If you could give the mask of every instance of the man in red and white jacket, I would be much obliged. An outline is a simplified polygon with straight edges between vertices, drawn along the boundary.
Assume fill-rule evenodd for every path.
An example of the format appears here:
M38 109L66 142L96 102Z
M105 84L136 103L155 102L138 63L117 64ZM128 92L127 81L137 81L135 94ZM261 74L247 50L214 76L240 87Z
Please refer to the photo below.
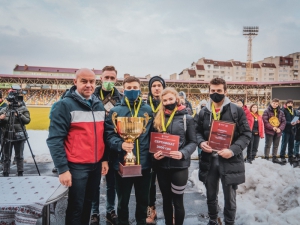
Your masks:
M81 69L77 71L74 81L74 86L66 93L65 97L54 106L52 112L47 143L56 168L58 169L59 177L60 182L69 188L69 192L68 205L66 213L66 224L78 225L89 224L92 198L101 178L101 167L102 169L102 176L106 174L108 170L107 155L105 151L104 138L104 128L105 110L103 105L99 99L93 94L95 87L96 77L93 71L86 69Z

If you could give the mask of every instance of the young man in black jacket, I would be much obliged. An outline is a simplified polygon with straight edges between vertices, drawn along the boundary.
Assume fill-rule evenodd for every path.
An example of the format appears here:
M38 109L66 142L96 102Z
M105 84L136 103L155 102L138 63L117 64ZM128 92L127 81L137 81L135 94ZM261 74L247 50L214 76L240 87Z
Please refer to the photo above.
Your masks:
M245 169L242 150L247 147L251 139L251 132L243 109L230 102L229 98L225 97L227 90L226 81L220 78L215 78L211 80L209 85L210 99L206 105L195 118L197 138L198 146L202 149L200 162L199 163L199 180L205 184L207 197L208 213L210 218L209 225L217 225L218 213L218 203L219 180L221 179L225 199L224 214L224 220L226 225L231 225L235 223L236 205L236 193L237 185L245 182ZM212 120L219 120L236 123L236 125L232 141L229 149L225 149L215 152L213 150L208 144Z
M116 87L114 87L117 80L117 71L114 66L106 66L102 69L102 73L100 79L103 84L96 88L94 93L103 104L107 115L109 114L111 108L121 101L122 97ZM114 170L110 169L106 175L106 217L107 221L113 224L117 224L117 215L115 211L116 188L115 187L115 179ZM99 215L99 209L100 187L100 182L99 187L96 191L92 204L92 208L91 225L98 225L100 220ZM109 168L114 168L113 167L112 162L110 154L114 153L108 149L106 150L109 152L108 156Z
M149 81L149 92L148 96L147 103L151 107L153 114L154 118L159 109L161 104L160 96L162 91L166 87L164 79L159 76L153 76ZM157 176L154 164L152 164L152 175L150 188L149 197L149 204L147 212L147 216L146 223L149 224L155 224L156 222L157 215L155 206L156 198L156 178Z
M284 113L286 120L286 125L282 133L282 140L281 147L280 156L282 163L286 163L286 162L285 156L287 144L288 146L288 159L290 163L292 163L294 159L293 156L294 144L295 126L297 122L291 123L291 122L294 118L296 113L294 109L293 108L293 101L292 99L288 99L285 104L282 110Z

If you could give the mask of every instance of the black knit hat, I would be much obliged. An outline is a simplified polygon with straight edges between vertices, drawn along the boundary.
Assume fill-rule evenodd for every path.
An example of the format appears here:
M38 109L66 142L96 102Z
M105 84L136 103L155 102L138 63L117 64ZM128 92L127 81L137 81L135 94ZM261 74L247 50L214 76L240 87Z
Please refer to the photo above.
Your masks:
M156 76L152 77L149 81L149 87L148 85L149 89L149 94L151 94L151 89L153 82L157 81L161 83L164 89L165 89L166 85L165 86L165 82L163 78L159 76Z
M286 104L290 103L294 103L292 99L287 99L286 102Z

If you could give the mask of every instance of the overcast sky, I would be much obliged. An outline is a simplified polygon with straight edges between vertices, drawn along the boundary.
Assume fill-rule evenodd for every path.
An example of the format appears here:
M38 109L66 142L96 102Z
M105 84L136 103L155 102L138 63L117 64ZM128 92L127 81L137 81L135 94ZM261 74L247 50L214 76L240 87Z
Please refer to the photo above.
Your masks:
M12 74L15 64L24 65L75 68L85 67L99 69L106 65L113 65L117 68L119 78L126 72L136 76L155 75L160 74L167 78L173 73L179 73L193 62L203 57L223 61L234 59L240 61L246 61L247 53L247 40L242 34L242 26L260 26L259 35L253 40L253 60L257 61L269 56L281 56L300 51L300 0L294 0L178 0L112 0L89 0L82 1L68 0L0 0L0 74Z

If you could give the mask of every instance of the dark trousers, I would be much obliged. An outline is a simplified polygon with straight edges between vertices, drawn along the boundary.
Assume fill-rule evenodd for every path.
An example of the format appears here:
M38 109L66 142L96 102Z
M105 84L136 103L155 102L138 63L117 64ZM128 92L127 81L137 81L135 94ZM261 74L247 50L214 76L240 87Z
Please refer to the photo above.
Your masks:
M269 157L270 151L270 149L273 143L272 156L275 157L277 156L278 148L280 140L281 137L276 135L277 134L273 135L269 135L267 133L265 136L265 146L264 153L266 157Z
M247 159L251 161L254 160L258 151L258 149L260 138L258 134L256 136L253 132L252 135L251 140L247 148Z
M184 220L185 214L185 210L183 200L184 191L187 183L188 177L188 168L182 169L166 169L158 168L157 173L158 183L162 194L163 200L163 209L165 220L165 225L173 225L173 204L175 211L174 213L175 217L175 225L182 225Z
M149 194L149 206L155 206L156 198L156 182L157 174L155 170L152 170L151 175L150 191Z
M11 146L9 150L9 142L6 142L3 147L4 162L3 163L3 172L8 173L10 173L10 167L11 161L12 149L14 146L16 162L17 166L17 171L19 172L23 172L23 163L24 157L23 159L24 145L25 141L14 141L16 142L11 142Z
M208 174L206 183L205 184L207 197L208 213L211 220L217 220L218 216L218 202L219 182L220 178L219 167L219 162L218 157L212 157L211 166ZM224 196L225 203L224 206L224 220L226 225L228 224L229 225L234 224L236 212L236 193L237 185L227 185L226 186L225 181L222 177L221 180Z
M113 165L109 163L109 168L107 175L105 176L106 180L106 212L109 213L110 213L116 209L114 209L115 205L116 194L115 179L115 173L113 169ZM92 214L99 214L99 208L100 190L100 180L99 182L99 187L97 190L96 188L95 194L93 198L92 205Z
M300 141L295 141L294 150L294 154L295 156L299 156L299 151Z
M294 135L292 133L288 133L284 132L282 134L282 139L280 155L281 158L284 158L285 156L286 148L288 144L288 157L292 157L293 156L294 144Z
M150 169L145 169L147 170L142 170L142 176L138 177L134 177L122 178L118 173L118 171L115 171L116 184L116 188L118 199L118 206L117 210L119 225L129 225L129 212L128 208L132 186L134 185L135 194L136 200L136 207L135 216L137 225L146 225L147 209L149 201L149 193L151 178L151 173Z
M84 164L70 163L69 161L69 166L70 172L72 176L72 185L69 189L68 204L66 212L66 218L65 225L87 225L89 224L91 209L91 205L94 194L98 187L101 177L101 162L93 164Z

